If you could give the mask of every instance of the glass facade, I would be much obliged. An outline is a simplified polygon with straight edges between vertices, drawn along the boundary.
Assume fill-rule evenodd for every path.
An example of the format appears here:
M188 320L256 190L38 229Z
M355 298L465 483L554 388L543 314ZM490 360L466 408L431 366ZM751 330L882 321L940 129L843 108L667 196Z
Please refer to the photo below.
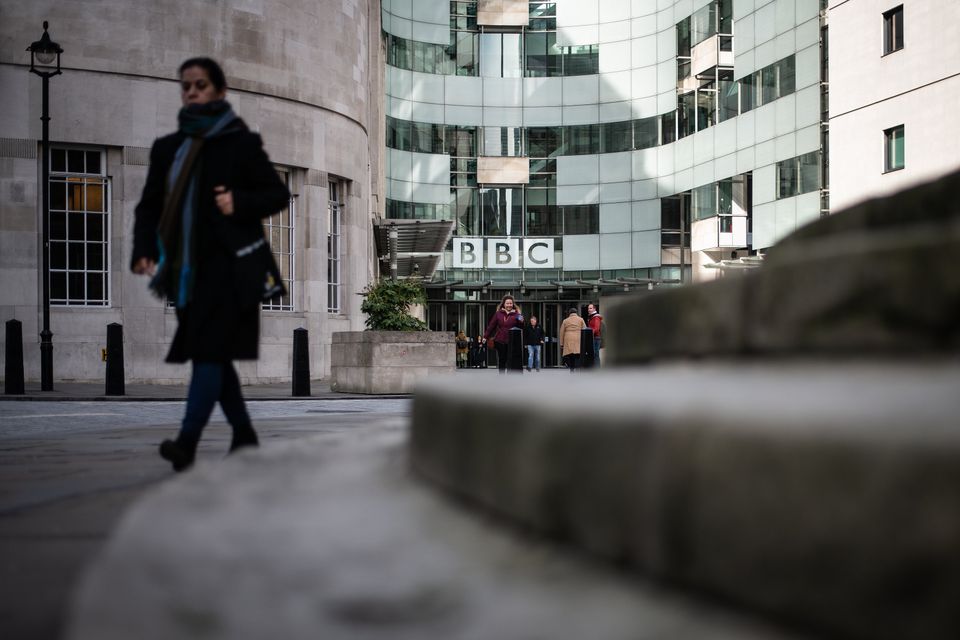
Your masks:
M691 223L716 218L716 228L744 242L752 221L752 171L763 169L762 204L821 188L820 153L800 154L787 161L754 167L746 136L807 151L810 135L801 143L788 109L768 109L736 126L717 126L811 86L809 57L776 47L788 55L770 63L773 46L741 59L766 62L738 79L734 67L733 0L712 0L685 17L658 5L656 26L633 15L596 24L604 45L582 43L593 36L588 24L562 23L572 17L559 2L529 3L528 25L477 24L476 3L451 2L451 41L446 68L434 63L435 73L478 76L478 82L413 80L413 91L423 97L391 96L414 104L409 111L390 105L390 115L415 114L408 122L388 117L386 143L392 149L450 156L449 200L435 181L391 174L393 194L408 193L411 203L387 200L388 217L454 220L456 237L547 237L557 240L555 270L516 267L463 270L463 279L511 281L601 273L601 266L662 265L683 274L690 268ZM521 184L477 184L477 157L528 158L530 180ZM734 150L739 175L705 184L696 184L729 164ZM493 82L479 78L555 78L578 75L598 76L560 82ZM459 280L458 260L449 246L439 277ZM603 156L651 149L670 144L672 149L617 158ZM807 22L819 17L802 7L789 16ZM483 174L521 180L516 174ZM412 158L419 167L434 161ZM696 135L716 127L716 135Z

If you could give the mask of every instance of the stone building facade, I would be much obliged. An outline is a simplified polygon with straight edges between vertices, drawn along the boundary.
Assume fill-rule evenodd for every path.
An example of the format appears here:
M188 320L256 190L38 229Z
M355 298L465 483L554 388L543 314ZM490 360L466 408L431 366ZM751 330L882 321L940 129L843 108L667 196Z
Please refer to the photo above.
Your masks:
M42 35L42 21L50 21L50 36L63 47L62 74L50 80L51 319L55 380L103 380L102 350L109 322L124 325L126 372L128 381L180 382L189 369L162 362L176 325L174 311L148 293L145 279L129 272L133 212L145 180L150 146L155 138L175 130L179 101L177 67L188 57L207 54L223 64L229 85L228 100L252 129L261 133L268 153L294 193L288 210L266 221L268 235L291 294L262 312L261 360L240 364L239 373L247 383L290 379L293 330L302 326L310 331L312 375L321 377L329 371L330 333L362 328L359 292L375 274L370 218L379 205L382 118L379 3L365 0L203 2L166 0L147 3L42 0L28 3L4 2L0 9L0 288L0 320L19 319L23 324L26 378L39 379L40 281L40 195L41 80L29 72L30 54L23 50Z

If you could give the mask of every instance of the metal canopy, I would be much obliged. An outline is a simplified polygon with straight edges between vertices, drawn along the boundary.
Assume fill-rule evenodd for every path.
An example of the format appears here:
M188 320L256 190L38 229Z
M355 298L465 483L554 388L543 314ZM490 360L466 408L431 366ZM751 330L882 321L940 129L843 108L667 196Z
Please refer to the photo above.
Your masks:
M399 255L397 258L397 276L404 278L413 276L427 278L431 277L436 270L442 256L433 254L421 254L419 255ZM381 273L385 274L389 274L391 268L389 255L380 258L380 265Z
M397 245L396 250L398 254L421 253L442 253L446 246L453 231L454 225L453 221L437 220L395 220L379 219L374 222L376 246L378 256L389 257L390 251L389 233L392 227L397 230Z
M392 261L396 264L396 277L418 277L426 279L432 278L442 258L442 254L453 232L454 222L444 220L398 220L376 219L374 223L374 236L381 274L393 274ZM391 242L391 236L395 231L395 239Z

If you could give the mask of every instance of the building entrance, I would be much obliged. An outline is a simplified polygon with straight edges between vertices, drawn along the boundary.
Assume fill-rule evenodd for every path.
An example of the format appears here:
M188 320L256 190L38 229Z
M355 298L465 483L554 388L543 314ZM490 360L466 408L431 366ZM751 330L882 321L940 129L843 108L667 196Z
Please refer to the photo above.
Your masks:
M456 332L463 329L467 336L475 339L484 333L488 322L495 312L499 302L432 302L428 304L427 314L430 330ZM541 352L542 367L557 367L561 361L558 338L560 324L564 318L564 309L580 304L567 302L520 301L519 303L526 322L534 314L545 332L545 343ZM491 352L488 356L488 366L496 366L496 355Z

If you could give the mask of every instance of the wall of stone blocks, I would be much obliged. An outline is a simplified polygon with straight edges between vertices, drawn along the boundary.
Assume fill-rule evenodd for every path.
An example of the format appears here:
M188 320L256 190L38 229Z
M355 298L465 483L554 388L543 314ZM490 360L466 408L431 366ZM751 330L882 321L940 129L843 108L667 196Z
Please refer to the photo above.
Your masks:
M116 1L77 0L67 3L43 0L31 3L5 4L0 12L0 202L0 320L16 318L24 323L26 377L39 379L40 222L39 181L41 81L28 72L29 56L23 49L42 34L42 21L50 20L50 36L63 47L63 74L50 80L50 142L105 151L110 193L110 295L107 307L51 307L55 380L103 380L100 349L105 346L106 324L117 321L124 325L127 381L184 382L190 368L162 362L176 325L174 312L148 293L145 279L128 272L133 214L145 179L149 149L154 139L175 129L179 100L176 69L185 58L205 54L220 61L228 75L228 99L250 128L261 134L272 161L290 171L295 203L293 311L262 311L261 359L238 367L245 383L289 380L292 360L292 330L301 326L310 330L311 370L314 377L328 376L330 333L364 326L357 294L374 275L370 216L380 208L382 101L380 92L380 22L379 3L362 0L298 0L282 3L254 0L232 3L161 0L142 6ZM343 233L341 313L327 313L327 177L343 181L346 187Z

